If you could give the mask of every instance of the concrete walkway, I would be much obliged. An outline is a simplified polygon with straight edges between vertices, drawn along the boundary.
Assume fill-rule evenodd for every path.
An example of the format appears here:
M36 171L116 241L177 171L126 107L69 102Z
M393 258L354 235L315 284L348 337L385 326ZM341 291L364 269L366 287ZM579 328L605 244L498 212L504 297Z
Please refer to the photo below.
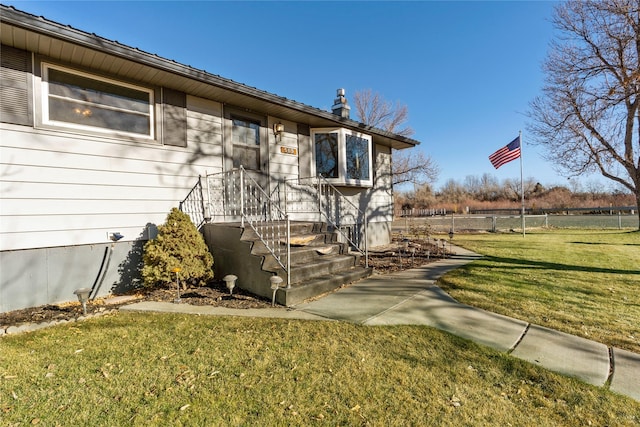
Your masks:
M300 304L290 309L279 308L267 309L239 310L214 307L199 307L180 304L149 302L143 302L121 307L123 311L154 311L220 315L234 315L315 320L336 320L368 325L427 325L493 348L559 373L576 377L586 382L597 386L606 387L615 392L629 396L640 401L640 355L575 336L542 327L459 303L434 284L436 279L451 270L478 259L478 255L460 248L455 248L456 254L451 258L435 262L422 267L386 275L375 275L316 300Z

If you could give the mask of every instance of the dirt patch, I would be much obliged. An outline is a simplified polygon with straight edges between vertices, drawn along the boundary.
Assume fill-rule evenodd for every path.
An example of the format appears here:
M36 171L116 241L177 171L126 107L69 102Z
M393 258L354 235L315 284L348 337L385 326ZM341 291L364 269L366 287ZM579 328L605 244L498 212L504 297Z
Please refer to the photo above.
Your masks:
M443 247L439 240L435 246L433 240L409 240L395 237L389 245L374 248L369 251L369 265L379 274L384 274L420 266L440 259L443 255ZM221 281L214 281L207 286L180 290L181 303L193 305L223 307L241 309L271 307L271 301L256 296L235 287L232 296ZM26 323L36 323L75 319L83 315L82 307L78 301L61 304L41 306L8 312L0 313L0 328L15 326ZM115 298L97 299L87 303L87 314L93 314L102 312L135 302L146 301L174 302L178 294L175 286L163 288L141 289L128 295L132 298ZM364 266L364 258L360 261Z
M272 306L270 302L247 293L240 289L235 288L232 296L222 282L213 282L207 286L187 289L179 291L182 304L217 306L242 309L253 308L263 308ZM35 323L48 322L56 320L74 319L83 315L83 310L81 305L78 301L55 305L46 305L3 313L0 313L0 328L27 323ZM128 295L132 298L125 299L119 298L101 298L87 303L87 314L93 314L116 308L123 305L143 301L150 301L173 302L177 296L176 286L168 288L142 289Z
M446 251L447 255L450 251L449 243L442 244L442 240L436 240L408 239L400 237L394 237L389 245L377 247L369 250L369 266L374 268L375 271L380 274L385 274L408 269L424 265L442 258ZM361 259L361 265L364 265L364 259Z

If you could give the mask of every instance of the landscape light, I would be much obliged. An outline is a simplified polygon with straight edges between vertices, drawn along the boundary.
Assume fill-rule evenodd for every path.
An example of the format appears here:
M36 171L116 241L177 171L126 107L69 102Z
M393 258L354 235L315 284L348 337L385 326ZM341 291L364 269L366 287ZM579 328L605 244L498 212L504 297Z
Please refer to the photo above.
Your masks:
M273 291L272 300L272 306L276 305L275 304L275 299L276 293L280 286L280 285L283 281L282 277L276 276L271 276L270 279L270 286Z
M232 295L233 289L235 287L235 283L237 279L237 276L230 274L231 275L227 275L222 279L225 283L227 288L229 289L230 295Z
M83 314L87 315L86 304L89 298L89 296L92 290L91 288L79 288L74 291L74 294L77 295L78 299L82 306L83 310Z
M181 303L180 290L179 277L179 273L181 270L181 268L180 267L176 267L172 269L172 272L175 273L176 277L177 297L178 298L174 299L174 303Z

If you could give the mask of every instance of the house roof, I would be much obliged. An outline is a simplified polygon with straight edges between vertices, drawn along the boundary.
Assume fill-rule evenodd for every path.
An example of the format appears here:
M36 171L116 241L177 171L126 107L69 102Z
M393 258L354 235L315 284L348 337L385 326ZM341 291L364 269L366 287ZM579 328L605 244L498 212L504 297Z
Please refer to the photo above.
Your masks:
M80 65L99 71L178 90L223 102L235 106L308 125L312 127L326 127L339 126L371 134L376 143L398 149L407 148L418 145L419 141L366 125L350 119L346 119L326 111L200 70L111 40L45 19L4 5L0 5L0 39L2 44L33 52L61 61Z

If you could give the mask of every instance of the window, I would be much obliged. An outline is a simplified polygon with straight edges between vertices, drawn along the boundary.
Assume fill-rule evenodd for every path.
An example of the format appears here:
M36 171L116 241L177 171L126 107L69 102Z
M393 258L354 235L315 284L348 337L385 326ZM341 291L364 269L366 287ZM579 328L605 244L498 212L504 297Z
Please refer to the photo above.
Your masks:
M314 160L315 174L323 176L336 184L363 186L372 186L371 153L371 137L366 135L340 128L341 129L312 129L312 140L314 144Z
M138 87L66 69L48 64L43 64L43 94L42 98L43 124L109 133L125 134L153 138L153 90Z
M316 166L316 175L321 175L327 178L339 178L338 167L338 133L317 133L314 135Z
M370 180L369 153L369 140L355 135L346 135L346 161L347 165L346 176L347 180L355 180L366 181Z
M232 126L233 160L233 167L236 168L242 165L245 169L254 170L260 170L260 122L252 120L231 116Z

